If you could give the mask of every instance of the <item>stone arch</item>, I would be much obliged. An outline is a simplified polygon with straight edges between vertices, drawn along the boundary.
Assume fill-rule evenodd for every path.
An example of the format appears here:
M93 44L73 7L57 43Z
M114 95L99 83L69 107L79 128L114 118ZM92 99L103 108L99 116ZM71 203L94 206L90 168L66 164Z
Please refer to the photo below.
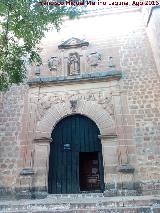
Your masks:
M51 137L51 133L58 122L65 117L74 114L81 114L88 117L96 123L100 131L101 135L114 135L116 134L115 129L115 123L113 119L106 110L103 109L102 106L94 102L90 101L79 101L78 99L77 103L76 108L73 110L69 101L67 102L53 105L49 110L47 110L43 118L37 123L36 130L36 139L46 138L50 138Z

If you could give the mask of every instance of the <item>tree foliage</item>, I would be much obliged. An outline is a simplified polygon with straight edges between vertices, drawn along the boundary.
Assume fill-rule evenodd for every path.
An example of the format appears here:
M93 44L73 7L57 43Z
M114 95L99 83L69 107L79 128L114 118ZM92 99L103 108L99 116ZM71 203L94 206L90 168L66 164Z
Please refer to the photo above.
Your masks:
M41 59L37 51L36 46L40 41L44 35L45 32L49 30L51 26L59 30L61 24L64 16L68 16L69 18L73 18L79 15L82 11L83 7L81 6L71 6L61 5L63 6L43 5L39 4L37 0L0 0L0 58L0 90L6 89L10 85L14 83L18 83L22 82L26 76L26 72L25 61L26 59L31 63L41 64Z

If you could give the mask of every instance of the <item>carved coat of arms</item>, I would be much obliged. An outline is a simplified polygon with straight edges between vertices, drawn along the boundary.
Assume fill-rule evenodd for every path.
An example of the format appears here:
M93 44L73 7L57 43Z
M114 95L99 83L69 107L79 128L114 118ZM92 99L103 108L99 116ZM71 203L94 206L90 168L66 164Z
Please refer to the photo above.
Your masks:
M90 54L87 56L87 61L90 66L96 66L100 63L101 59L101 54L96 52L94 52Z
M57 57L51 57L48 61L48 66L51 72L52 71L56 71L57 70L60 63L60 59Z

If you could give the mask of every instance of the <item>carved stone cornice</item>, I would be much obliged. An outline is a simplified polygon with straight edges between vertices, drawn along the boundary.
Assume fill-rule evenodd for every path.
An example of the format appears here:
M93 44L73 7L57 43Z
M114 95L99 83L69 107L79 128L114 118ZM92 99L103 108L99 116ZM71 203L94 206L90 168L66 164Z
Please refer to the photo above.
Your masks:
M92 73L86 73L78 75L73 76L69 76L51 77L42 77L40 76L31 80L28 81L28 85L30 86L34 86L42 84L42 85L49 84L62 84L82 82L95 81L113 80L120 80L122 76L122 72L120 71L114 70L116 71L107 71Z

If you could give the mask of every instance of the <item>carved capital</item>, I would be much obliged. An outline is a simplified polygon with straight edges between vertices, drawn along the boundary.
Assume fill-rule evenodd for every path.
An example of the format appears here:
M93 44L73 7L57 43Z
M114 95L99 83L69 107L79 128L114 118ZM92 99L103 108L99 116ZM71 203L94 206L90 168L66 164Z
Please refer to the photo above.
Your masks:
M126 174L130 173L134 173L135 170L134 167L129 164L121 164L123 165L119 165L117 169L119 171L117 172L128 173Z
M117 134L113 133L113 134L102 135L98 135L98 138L101 139L112 139L117 138Z
M40 138L36 138L34 139L34 143L51 143L52 142L52 138L49 138L44 137Z
M23 168L20 172L21 177L22 176L25 176L34 175L35 173L32 168Z

